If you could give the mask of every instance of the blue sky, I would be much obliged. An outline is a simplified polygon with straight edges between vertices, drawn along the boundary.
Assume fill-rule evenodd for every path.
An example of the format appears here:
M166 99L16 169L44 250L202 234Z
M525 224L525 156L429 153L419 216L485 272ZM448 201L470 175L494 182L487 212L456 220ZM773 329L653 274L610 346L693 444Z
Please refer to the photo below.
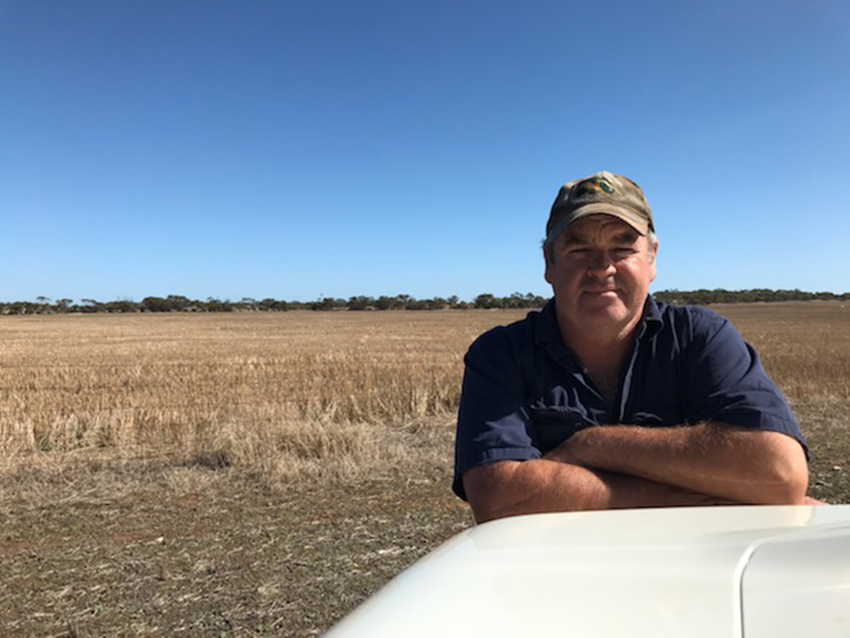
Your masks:
M102 300L178 294L194 297L294 299L407 294L420 298L525 292L547 295L540 245L549 208L561 183L603 169L628 175L642 185L653 208L661 244L655 289L760 288L850 291L850 203L850 3L841 0L579 1L168 0L0 0L0 269L0 300L91 298Z

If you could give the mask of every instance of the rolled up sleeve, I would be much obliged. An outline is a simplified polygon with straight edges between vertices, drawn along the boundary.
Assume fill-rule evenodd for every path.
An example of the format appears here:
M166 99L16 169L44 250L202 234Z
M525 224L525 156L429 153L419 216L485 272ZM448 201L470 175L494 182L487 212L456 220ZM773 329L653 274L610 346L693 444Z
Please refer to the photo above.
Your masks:
M533 445L529 415L525 406L526 394L521 364L518 360L505 333L497 329L483 335L471 346L465 358L465 366L457 425L453 489L457 495L466 500L461 477L467 469L486 463L508 460L526 460L540 457L542 452Z

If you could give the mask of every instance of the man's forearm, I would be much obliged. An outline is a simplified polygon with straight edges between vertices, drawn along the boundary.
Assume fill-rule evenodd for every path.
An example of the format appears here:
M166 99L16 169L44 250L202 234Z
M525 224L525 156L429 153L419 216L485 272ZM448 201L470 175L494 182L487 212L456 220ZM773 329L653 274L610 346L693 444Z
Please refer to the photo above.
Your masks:
M638 477L590 469L571 464L544 459L524 461L504 461L476 467L467 471L462 480L477 522L481 522L516 515L549 512L644 507L706 505L730 502L725 500Z
M587 468L630 475L688 490L748 503L802 503L807 489L808 471L803 450L797 441L781 433L749 430L718 424L707 423L693 426L650 428L634 426L602 426L589 428L578 433L543 458L550 460L580 465Z

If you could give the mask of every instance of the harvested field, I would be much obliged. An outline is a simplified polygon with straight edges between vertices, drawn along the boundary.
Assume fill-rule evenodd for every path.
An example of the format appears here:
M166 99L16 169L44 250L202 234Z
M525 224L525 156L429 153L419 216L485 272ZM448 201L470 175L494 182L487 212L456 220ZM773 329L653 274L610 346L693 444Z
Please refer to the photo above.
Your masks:
M404 567L471 522L467 509L450 494L453 424L465 348L483 329L523 317L524 311L431 311L427 312L338 312L0 317L0 513L5 521L0 540L0 635L33 636L316 636ZM717 306L758 349L767 368L795 408L813 453L811 495L833 502L850 501L847 473L850 461L850 308L836 302Z

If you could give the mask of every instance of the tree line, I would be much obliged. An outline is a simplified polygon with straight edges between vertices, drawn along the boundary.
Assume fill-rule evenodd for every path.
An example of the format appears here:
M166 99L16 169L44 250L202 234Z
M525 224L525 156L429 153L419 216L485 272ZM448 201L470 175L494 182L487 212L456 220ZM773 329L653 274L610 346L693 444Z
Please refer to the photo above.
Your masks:
M830 292L808 292L797 289L789 290L756 289L738 290L733 291L722 289L699 289L691 291L667 290L652 293L654 297L659 300L679 305L708 305L722 303L748 303L771 302L804 301L850 301L850 292L837 294Z
M460 300L456 295L445 298L418 299L406 294L379 297L355 296L348 299L325 297L310 302L277 300L269 297L261 300L245 297L238 301L224 300L210 297L205 300L196 300L180 295L169 295L165 297L146 297L140 301L126 299L104 302L93 299L82 299L77 302L67 298L55 300L45 297L37 297L35 301L0 302L0 315L87 313L188 312L280 311L310 310L317 311L447 310L492 309L531 309L543 307L548 298L530 293L523 294L516 292L506 297L499 297L490 293L479 294L471 301ZM731 291L722 289L690 291L666 290L652 293L656 299L670 303L690 305L709 305L717 303L738 303L831 300L850 301L850 293L812 292L788 290L755 289Z

